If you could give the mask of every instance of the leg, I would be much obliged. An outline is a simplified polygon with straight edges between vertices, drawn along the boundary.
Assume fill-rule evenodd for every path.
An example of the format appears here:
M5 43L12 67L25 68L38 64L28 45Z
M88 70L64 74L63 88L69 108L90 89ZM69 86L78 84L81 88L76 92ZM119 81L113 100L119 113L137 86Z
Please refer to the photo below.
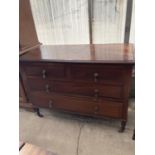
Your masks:
M122 120L124 121L121 121L121 126L119 130L119 132L122 132L120 133L124 132L126 124L126 121Z
M40 117L44 117L43 116L40 112L39 108L35 108L35 111L38 113L36 114Z
M132 140L135 140L135 128L133 132Z

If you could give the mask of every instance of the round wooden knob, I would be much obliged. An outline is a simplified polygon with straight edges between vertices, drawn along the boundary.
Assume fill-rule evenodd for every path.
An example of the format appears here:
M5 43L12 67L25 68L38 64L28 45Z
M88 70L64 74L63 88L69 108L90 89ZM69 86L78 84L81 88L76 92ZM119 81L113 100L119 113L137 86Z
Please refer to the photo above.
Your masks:
M95 106L94 110L94 114L98 114L99 110L99 106Z
M94 73L94 77L98 77L100 75L98 73Z
M49 91L50 87L47 83L45 86L46 93L49 93L50 89Z
M95 111L99 111L99 106L95 106Z
M99 93L99 90L97 89L94 90L95 93Z
M94 82L96 83L98 80L99 74L98 73L94 73Z
M49 102L49 108L52 108L53 107L53 103L51 99Z
M44 68L42 71L42 78L45 79L46 77L46 70Z

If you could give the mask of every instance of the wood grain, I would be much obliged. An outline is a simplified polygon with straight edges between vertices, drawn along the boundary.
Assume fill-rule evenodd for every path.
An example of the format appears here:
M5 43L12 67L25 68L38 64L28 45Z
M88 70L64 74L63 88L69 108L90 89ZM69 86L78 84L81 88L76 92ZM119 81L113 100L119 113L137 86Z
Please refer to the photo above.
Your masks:
M34 23L31 10L30 1L28 0L19 0L19 32L20 48L23 49L24 49L35 46L36 45L39 43L36 32Z
M130 91L132 75L132 70L134 63L134 48L132 44L114 44L98 45L56 45L46 46L44 45L37 48L31 50L25 54L20 57L20 65L22 77L27 94L30 102L37 108L41 107L84 115L96 117L110 117L115 118L121 121L121 131L123 131L125 127L127 121L127 117L128 101Z
M44 80L36 78L29 78L28 81L28 83L32 92L39 91L43 91L41 92L49 94L53 92L59 93L63 93L75 95L91 96L92 97L96 95L94 94L98 94L99 96L106 97L117 98L122 98L123 85L117 85L105 84L85 82L84 81L80 82L75 82L57 81L52 81Z
M36 91L32 93L31 94L31 100L35 105L40 107L53 109L63 111L70 112L83 115L87 115L96 117L98 116L102 116L116 118L120 119L122 115L122 112L123 102L115 102L115 100L111 101L107 99L101 97L97 100L96 100L92 97L85 96L69 95L55 93L47 94L42 92ZM98 109L95 108L98 107ZM50 103L51 105L48 104Z
M28 53L21 56L19 60L26 61L41 61L60 62L79 62L106 63L129 63L133 64L134 62L134 48L133 44L103 44L105 45L99 44L95 44L91 45L42 45L39 47L29 51Z

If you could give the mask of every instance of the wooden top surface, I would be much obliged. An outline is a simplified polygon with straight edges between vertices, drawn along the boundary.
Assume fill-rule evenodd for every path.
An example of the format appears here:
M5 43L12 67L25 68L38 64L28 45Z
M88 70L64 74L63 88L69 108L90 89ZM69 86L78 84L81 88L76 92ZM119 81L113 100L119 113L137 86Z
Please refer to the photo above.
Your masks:
M20 61L39 61L58 62L67 62L96 63L129 63L134 64L134 48L133 44L95 44L93 45L41 45L38 47L29 51L21 56L20 57Z

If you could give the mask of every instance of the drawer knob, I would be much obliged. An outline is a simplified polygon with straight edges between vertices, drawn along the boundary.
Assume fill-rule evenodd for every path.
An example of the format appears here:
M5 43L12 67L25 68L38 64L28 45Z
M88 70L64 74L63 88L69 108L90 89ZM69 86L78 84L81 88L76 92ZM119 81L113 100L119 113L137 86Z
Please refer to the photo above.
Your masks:
M42 71L42 78L45 79L46 77L46 70L44 68Z
M48 84L46 86L45 84L45 89L46 93L49 93L50 92L49 88L50 88Z
M53 103L51 99L49 102L49 108L52 108L53 107Z
M97 94L100 92L98 91L100 90L96 89L93 91Z
M94 73L94 82L97 82L98 80L99 74L98 73Z
M98 111L99 113L99 106L95 106L94 111L95 109L95 115Z

